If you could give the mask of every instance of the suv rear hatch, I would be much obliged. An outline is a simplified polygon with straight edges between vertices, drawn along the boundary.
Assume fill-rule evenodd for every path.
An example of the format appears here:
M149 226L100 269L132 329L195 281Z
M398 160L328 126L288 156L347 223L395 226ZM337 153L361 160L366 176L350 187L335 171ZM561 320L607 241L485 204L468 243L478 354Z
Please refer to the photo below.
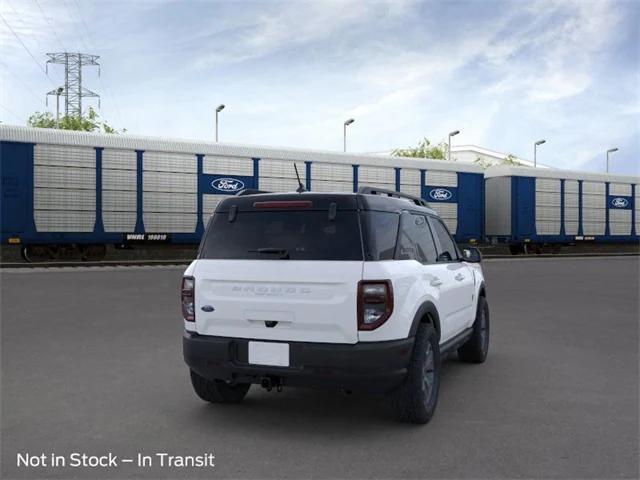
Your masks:
M230 198L220 205L207 228L195 267L195 317L196 331L203 335L286 341L342 343L357 343L357 285L362 278L363 254L361 233L355 196L298 194L294 195L256 195Z

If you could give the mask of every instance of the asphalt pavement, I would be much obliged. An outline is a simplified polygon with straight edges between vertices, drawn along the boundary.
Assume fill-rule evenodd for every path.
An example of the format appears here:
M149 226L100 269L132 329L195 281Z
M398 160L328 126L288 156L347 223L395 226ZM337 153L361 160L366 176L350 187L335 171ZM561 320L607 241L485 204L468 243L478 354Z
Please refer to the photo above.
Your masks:
M503 478L637 478L639 426L639 258L624 258L510 259L484 262L492 322L490 356L484 365L466 365L453 358L445 361L438 408L434 419L426 427L395 423L382 398L309 390L285 389L282 393L268 392L254 386L240 406L206 405L193 394L181 353L182 325L179 308L180 267L123 267L1 271L1 478ZM160 466L156 452L177 455L215 454L215 467ZM70 456L73 452L134 459L117 467L71 467ZM17 466L18 455L42 455L50 464L50 453L64 457L66 467ZM137 453L153 457L153 466L137 466Z

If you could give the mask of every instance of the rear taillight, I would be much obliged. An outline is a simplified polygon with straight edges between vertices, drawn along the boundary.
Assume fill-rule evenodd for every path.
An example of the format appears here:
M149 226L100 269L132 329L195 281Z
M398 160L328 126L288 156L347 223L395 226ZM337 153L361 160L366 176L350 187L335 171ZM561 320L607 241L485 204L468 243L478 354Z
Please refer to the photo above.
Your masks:
M195 320L195 279L192 277L183 277L182 281L181 292L181 296L182 312L184 320L194 322Z
M377 328L383 324L391 315L393 311L393 292L391 280L368 280L358 282L358 330L372 330Z

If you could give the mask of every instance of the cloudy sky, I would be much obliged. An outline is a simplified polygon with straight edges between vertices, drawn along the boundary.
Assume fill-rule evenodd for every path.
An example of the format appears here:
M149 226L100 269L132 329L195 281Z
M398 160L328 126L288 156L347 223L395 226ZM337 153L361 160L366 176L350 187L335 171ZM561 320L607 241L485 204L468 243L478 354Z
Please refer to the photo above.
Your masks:
M453 129L461 129L457 144L475 144L531 159L533 141L544 137L548 142L539 149L539 161L557 167L603 171L606 148L620 147L612 157L612 172L640 174L640 3L636 1L479 1L419 2L399 0L377 1L250 2L174 1L0 0L0 121L23 125L30 113L44 109L44 94L63 81L61 66L49 66L49 76L43 72L47 52L78 51L101 55L102 77L93 69L85 69L85 86L102 95L101 116L118 128L126 127L129 133L197 139L213 139L213 108L221 102L228 106L221 114L221 141L338 150L342 149L342 123L349 116L357 120L349 129L349 150L361 152L383 151L415 144L424 136L438 143Z

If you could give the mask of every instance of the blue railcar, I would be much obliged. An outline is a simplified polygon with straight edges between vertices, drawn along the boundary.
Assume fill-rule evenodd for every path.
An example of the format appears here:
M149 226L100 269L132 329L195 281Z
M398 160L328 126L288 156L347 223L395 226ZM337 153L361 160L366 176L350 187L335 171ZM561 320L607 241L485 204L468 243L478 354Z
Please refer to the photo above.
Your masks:
M504 243L510 245L512 253L539 253L543 246L551 246L552 251L558 251L562 245L586 241L604 243L621 243L638 242L640 230L640 178L636 177L550 169L534 169L523 167L499 166L490 168L485 172L486 220L485 232L488 240L493 243Z
M25 257L43 254L54 256L59 248L78 248L87 257L101 257L107 244L124 245L145 242L163 242L181 244L199 243L206 222L220 200L243 189L254 188L270 191L293 191L298 187L294 162L308 191L353 192L360 186L372 186L409 193L424 198L442 217L459 242L474 242L482 239L484 191L482 169L475 165L418 159L200 142L124 135L113 135L0 125L0 165L2 178L1 243L22 244Z

